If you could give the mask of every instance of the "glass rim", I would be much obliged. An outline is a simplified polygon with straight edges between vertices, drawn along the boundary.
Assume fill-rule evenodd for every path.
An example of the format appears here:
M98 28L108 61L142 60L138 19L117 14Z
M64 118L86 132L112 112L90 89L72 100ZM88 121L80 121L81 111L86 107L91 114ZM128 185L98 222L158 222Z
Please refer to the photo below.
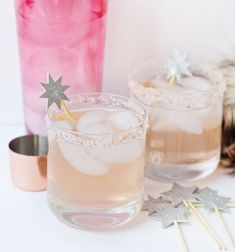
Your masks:
M117 133L80 133L77 131L66 128L55 124L55 120L49 115L51 114L53 109L57 112L60 113L64 113L64 111L55 106L51 106L47 111L47 119L51 124L52 122L51 126L57 129L67 133L82 137L86 137L105 136L114 136L123 134L123 133L131 131L136 129L142 126L147 127L147 118L148 118L146 109L144 107L140 102L132 100L130 97L122 95L112 93L108 92L85 92L83 93L78 93L70 96L69 101L67 101L67 105L70 101L71 103L75 100L73 99L84 98L92 98L102 96L102 95L108 97L114 97L118 98L124 102L126 101L131 103L139 107L138 111L139 111L140 108L142 111L142 115L140 112L137 112L132 109L132 111L138 115L139 122L132 127L128 129L125 129L121 130ZM123 109L127 109L129 108L125 108Z
M132 94L136 101L143 104L143 106L147 107L149 109L153 108L156 109L168 112L173 111L180 112L178 111L183 112L185 112L186 111L186 107L185 109L174 108L170 107L172 108L166 108L156 105L152 106L154 105L148 104L142 101L133 93ZM196 108L187 108L187 111L192 111L192 112L195 111L206 109L210 107L212 107L215 105L207 105L207 106Z
M157 90L155 91L159 90L169 94L170 95L178 96L195 95L195 93L207 93L208 91L212 91L211 92L218 89L220 85L221 86L224 86L224 77L222 71L218 68L226 66L224 62L224 64L219 67L218 67L214 64L202 64L200 68L199 65L194 65L188 68L193 72L196 71L196 76L202 77L205 78L205 74L203 77L203 73L199 74L198 73L201 67L205 67L210 68L210 70L217 74L221 78L220 81L219 86L218 83L213 83L213 85L211 88L204 90L199 90L193 91L183 94L179 93L175 93L171 91L171 89L158 88L144 87L146 89ZM151 62L146 64L146 63L136 67L132 69L128 76L128 79L131 80L135 81L139 83L139 81L134 78L133 79L134 74L141 71L150 66L157 66L157 63L153 62ZM163 77L163 74L161 74L157 75L157 71L156 74L157 76L162 77ZM143 85L138 84L141 86Z
M146 69L152 67L157 66L157 63L152 61L147 63L140 65L132 69L128 76L128 84L131 94L135 96L135 99L146 106L153 107L157 107L161 106L161 102L163 104L172 106L178 103L184 104L187 109L199 109L199 108L211 106L211 102L219 98L225 92L226 82L224 76L221 70L216 65L210 64L192 65L190 69L195 76L201 77L208 80L212 84L211 88L204 90L193 90L186 93L176 92L169 89L163 88L146 87L140 82L149 79L147 78L138 78L137 74L141 74ZM195 99L205 102L204 106L199 107L195 106L196 104ZM163 78L163 74L158 74L157 69L155 75ZM144 101L148 97L149 102ZM193 100L195 104L192 106ZM156 100L158 103L154 104Z

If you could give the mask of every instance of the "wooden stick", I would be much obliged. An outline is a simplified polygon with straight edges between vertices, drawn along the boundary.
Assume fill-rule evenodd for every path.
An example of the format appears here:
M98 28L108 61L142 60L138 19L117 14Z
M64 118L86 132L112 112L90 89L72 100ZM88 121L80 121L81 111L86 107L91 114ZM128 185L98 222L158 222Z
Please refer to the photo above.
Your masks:
M187 207L193 216L198 222L198 223L202 225L208 233L213 239L215 242L217 246L218 244L219 249L226 250L227 250L226 246L224 244L221 240L208 224L205 220L200 214L190 201L183 200L183 204Z
M213 230L209 225L204 218L194 206L190 201L188 203L190 208L192 208L195 213L204 224L205 226L206 224L207 228L213 233L211 233L217 241L218 244L220 244L222 250L227 250L227 249L224 243L223 242Z
M204 204L202 203L193 203L194 207L199 208L203 208L204 206ZM228 208L235 208L235 203L231 202L232 203L227 203L226 206Z
M173 75L170 80L168 84L168 87L171 88L174 83L176 79L176 77L177 76Z
M225 222L223 217L220 211L216 205L214 208L214 210L219 218L222 226L223 226L224 230L227 234L231 241L233 246L233 251L235 251L235 241L228 227Z
M64 100L62 100L61 105L61 106L69 119L69 120L73 121L71 113L67 107L64 102Z
M174 223L174 224L177 230L178 235L181 242L182 246L184 252L188 252L190 251L187 244L182 232L182 231L179 225L175 220Z

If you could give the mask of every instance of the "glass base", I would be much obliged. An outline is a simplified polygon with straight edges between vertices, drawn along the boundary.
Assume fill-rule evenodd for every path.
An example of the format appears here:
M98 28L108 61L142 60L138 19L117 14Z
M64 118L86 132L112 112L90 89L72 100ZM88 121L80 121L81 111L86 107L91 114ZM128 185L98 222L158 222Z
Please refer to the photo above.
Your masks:
M63 222L67 224L76 228L101 231L115 228L127 223L136 217L140 211L142 207L143 200L143 196L141 195L134 201L126 205L116 208L102 210L80 209L80 208L62 205L55 201L52 197L48 196L48 203L50 208L55 215Z
M154 180L162 181L167 182L188 181L192 181L204 178L208 176L214 172L217 168L220 160L217 156L211 159L204 162L193 164L182 164L178 165L170 164L166 164L156 165L151 163L147 163L145 167L145 172L147 177Z

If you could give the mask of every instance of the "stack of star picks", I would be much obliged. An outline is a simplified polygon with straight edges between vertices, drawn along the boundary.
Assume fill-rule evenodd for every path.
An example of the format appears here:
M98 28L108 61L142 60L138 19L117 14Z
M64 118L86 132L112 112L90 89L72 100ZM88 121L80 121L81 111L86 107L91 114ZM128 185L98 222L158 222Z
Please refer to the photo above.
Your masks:
M223 218L222 213L224 211L228 211L229 207L234 207L234 204L230 202L230 198L221 196L215 191L207 187L207 188L202 189L195 187L183 187L175 183L170 191L162 193L162 196L156 199L149 196L147 202L146 200L143 209L148 211L149 216L153 218L162 222L163 228L167 228L173 224L176 228L179 235L180 240L182 244L183 251L188 252L189 248L185 240L181 229L179 223L188 222L188 217L190 213L195 219L205 230L211 238L215 243L219 250L227 250L227 247L221 239L215 232L197 208L203 207L217 214L220 222L224 231L230 239L233 245L233 249L235 252L235 242L233 237L228 227Z

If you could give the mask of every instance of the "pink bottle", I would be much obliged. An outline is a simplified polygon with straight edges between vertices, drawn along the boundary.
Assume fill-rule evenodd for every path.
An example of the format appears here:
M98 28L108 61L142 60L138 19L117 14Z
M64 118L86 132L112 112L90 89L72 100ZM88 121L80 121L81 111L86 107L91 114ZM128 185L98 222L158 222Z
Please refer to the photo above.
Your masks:
M43 92L40 82L47 82L47 73L50 73L54 79L63 73L63 83L72 86L66 93L68 96L77 92L93 92L101 90L103 70L104 42L105 38L105 27L107 4L107 0L15 0L16 6L17 22L22 79L25 121L26 128L29 133L40 134L46 135L45 119L46 107L46 100L38 98Z

